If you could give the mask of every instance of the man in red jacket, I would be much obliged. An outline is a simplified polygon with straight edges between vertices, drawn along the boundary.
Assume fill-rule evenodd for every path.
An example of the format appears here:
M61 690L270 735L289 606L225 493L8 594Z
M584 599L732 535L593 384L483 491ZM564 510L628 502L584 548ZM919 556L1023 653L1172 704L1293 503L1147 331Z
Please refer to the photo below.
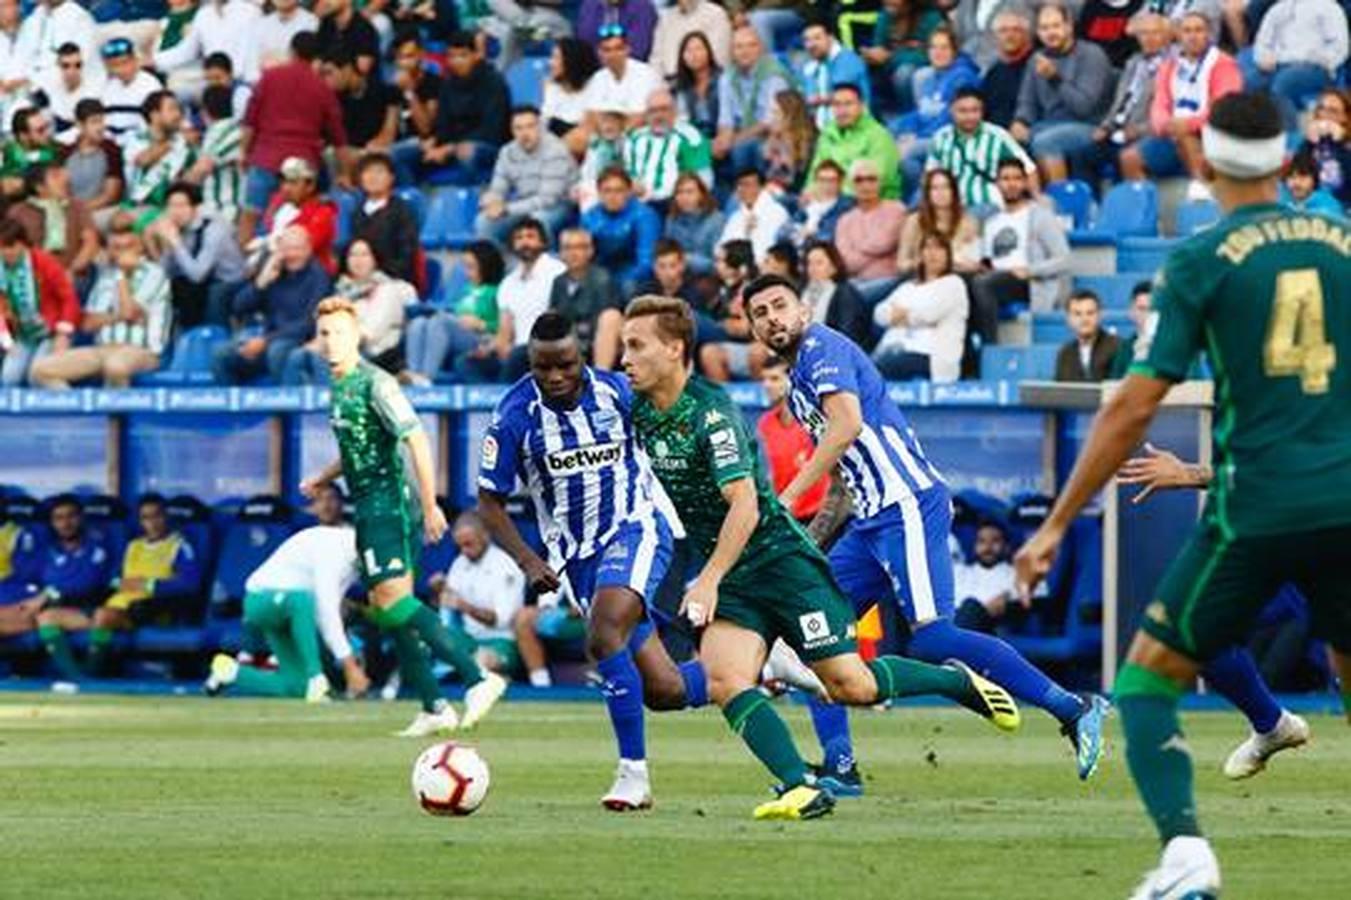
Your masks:
M244 201L238 225L241 245L247 245L254 236L259 216L278 187L282 163L289 158L298 156L317 171L322 164L322 154L327 147L336 147L345 158L347 141L338 100L333 91L314 69L320 48L314 32L300 32L291 40L291 62L268 69L263 75L250 100L244 120L243 151L247 170Z
M66 351L80 319L80 307L71 279L57 259L46 252L31 247L24 227L11 219L0 222L0 351L4 354L0 367L0 386L13 387L24 384L33 361L46 354Z
M299 226L308 233L314 257L331 277L337 273L337 266L333 252L337 226L337 207L319 193L316 171L307 161L299 157L290 157L281 164L281 185L268 203L262 220L269 251L274 252L280 236L288 227Z

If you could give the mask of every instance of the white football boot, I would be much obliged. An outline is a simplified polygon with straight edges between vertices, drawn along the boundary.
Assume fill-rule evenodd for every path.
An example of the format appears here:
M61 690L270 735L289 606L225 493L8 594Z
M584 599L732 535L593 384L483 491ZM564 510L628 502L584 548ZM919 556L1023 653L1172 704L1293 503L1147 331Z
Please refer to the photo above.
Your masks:
M649 773L645 760L632 760L620 759L617 769L615 781L607 794L602 797L601 802L606 809L617 812L625 812L648 809L653 805Z
M830 702L830 697L823 684L817 676L782 639L776 639L770 649L762 675L763 679L772 690L775 682L779 682L816 696L826 702Z
M396 736L418 738L427 737L442 733L455 731L459 726L459 718L450 704L446 704L434 712L420 711L410 725L400 732L396 732Z
M507 690L508 682L501 676L485 669L482 673L484 679L468 689L464 697L465 712L461 725L462 729L472 729L482 720Z
M321 703L326 703L331 701L330 693L331 687L327 678L322 672L308 680L306 688L305 701L312 704Z
M1218 862L1207 840L1198 836L1178 836L1169 841L1164 850L1159 867L1149 872L1129 900L1216 900L1220 894L1220 874Z
M1254 732L1231 753L1224 765L1223 772L1230 779L1239 780L1251 777L1262 771L1271 757L1282 750L1298 747L1308 742L1311 730L1304 718L1283 710L1280 719L1271 731L1264 733Z

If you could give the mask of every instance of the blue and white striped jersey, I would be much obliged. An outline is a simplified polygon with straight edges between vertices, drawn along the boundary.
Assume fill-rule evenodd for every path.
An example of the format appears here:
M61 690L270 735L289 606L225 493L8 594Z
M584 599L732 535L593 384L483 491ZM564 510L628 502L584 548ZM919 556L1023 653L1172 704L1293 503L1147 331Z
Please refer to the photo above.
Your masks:
M632 391L623 375L585 368L582 396L573 409L558 409L548 404L529 374L512 386L500 402L482 443L479 487L505 496L514 492L518 479L524 482L534 506L541 534L555 569L575 559L585 559L601 549L623 523L655 516L658 490L647 456L638 443L632 424Z
M790 406L794 414L817 442L824 433L826 424L823 408L824 397L837 392L853 393L860 401L863 428L858 438L842 458L841 468L858 516L866 519L934 487L946 487L939 472L926 458L918 440L901 410L888 395L885 381L869 357L847 336L816 322L806 329L791 374Z

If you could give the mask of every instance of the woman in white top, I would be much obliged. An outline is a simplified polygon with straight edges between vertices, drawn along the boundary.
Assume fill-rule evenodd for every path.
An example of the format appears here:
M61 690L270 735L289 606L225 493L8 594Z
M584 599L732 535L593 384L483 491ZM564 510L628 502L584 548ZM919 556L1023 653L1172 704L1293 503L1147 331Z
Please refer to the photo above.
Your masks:
M955 272L970 273L979 270L981 255L979 222L963 208L954 176L947 169L930 169L924 174L920 198L915 214L908 217L902 228L898 252L898 267L903 277L911 277L918 269L922 235L937 234L947 239L953 249Z
M585 87L600 65L592 46L576 38L561 38L554 46L550 57L548 78L544 81L540 116L551 132L564 140L570 151L579 158L585 153L588 136L584 124L586 110Z
M873 353L873 359L884 376L890 380L929 379L939 383L953 382L959 378L967 328L969 301L966 285L961 276L954 273L952 247L942 235L929 234L922 239L917 277L899 286L874 309L874 322L886 330Z

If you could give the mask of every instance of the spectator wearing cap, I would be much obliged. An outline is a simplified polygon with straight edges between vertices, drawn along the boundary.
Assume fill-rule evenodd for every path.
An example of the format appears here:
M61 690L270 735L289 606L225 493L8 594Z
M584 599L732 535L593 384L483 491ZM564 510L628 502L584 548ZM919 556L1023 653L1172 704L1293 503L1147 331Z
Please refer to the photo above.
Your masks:
M269 233L269 245L274 248L286 231L293 227L299 227L307 233L309 252L329 276L336 274L337 266L333 251L337 227L337 210L335 205L320 195L317 170L302 157L290 157L281 165L281 182L263 215L263 227Z
M634 196L632 178L621 168L615 167L604 171L596 181L600 201L581 217L581 227L592 233L597 264L606 269L624 296L629 296L638 282L651 276L654 250L661 233L661 222L652 208Z
M203 202L200 188L186 182L179 182L169 187L164 213L147 231L147 238L156 249L169 282L176 324L184 330L204 324L228 326L232 299L247 279L245 260L234 236L232 223L211 212Z
M238 384L266 373L277 383L293 383L286 378L288 365L301 366L304 360L304 344L312 337L314 312L319 302L332 292L332 279L311 253L309 235L303 227L294 225L281 232L276 249L254 281L244 287L235 298L232 311L238 315L262 314L263 334L241 338L216 350L212 369L219 384Z
M247 84L257 80L256 56L250 44L255 25L262 15L258 5L248 0L203 0L182 40L171 47L155 53L153 62L157 68L168 73L170 87L176 91L193 93L201 85L203 60L214 54L221 53L230 59L239 75Z
M583 101L590 127L597 128L597 118L604 113L619 112L626 116L626 126L633 127L641 124L648 98L661 84L660 77L652 67L633 56L626 33L621 25L608 23L600 28L597 45L597 52L601 66L591 76L585 89Z
M1141 180L1148 174L1159 178L1187 174L1193 180L1187 193L1190 199L1205 200L1211 196L1203 181L1204 160L1201 148L1201 132L1213 103L1225 95L1243 90L1242 76L1235 60L1211 42L1208 22L1202 14L1190 13L1183 17L1177 28L1179 39L1175 53L1160 63L1156 77L1149 114L1150 135L1122 151L1120 159L1122 178Z
M818 127L824 128L833 122L832 99L834 88L841 84L853 84L860 88L865 106L870 103L870 80L866 65L861 57L838 40L827 20L807 22L802 33L806 57L799 72L799 78L807 104Z
M76 44L80 49L83 58L92 62L98 58L97 25L91 14L75 0L39 0L38 4L25 17L19 33L16 56L23 61L29 78L36 79L57 68L59 47L68 42ZM91 69L101 69L102 65L95 62ZM91 70L90 75L100 74Z
M319 44L325 51L343 51L354 60L354 64L363 74L373 78L378 78L376 67L380 52L379 35L371 21L360 13L354 0L324 0L318 6L320 17L320 25L317 33Z
M399 96L397 91L379 79L377 73L366 74L356 64L355 58L344 48L335 48L325 54L321 67L321 73L338 98L348 143L354 152L388 151L397 136L399 113Z
M24 177L29 167L36 164L53 162L58 156L59 148L51 138L51 122L45 111L32 107L25 107L15 112L12 119L12 139L6 142L0 150L0 191L6 198L22 194Z
M876 163L882 175L881 192L885 199L896 199L900 197L899 156L895 140L885 127L874 118L863 103L861 89L853 85L843 84L835 87L832 93L833 122L820 132L810 170L814 174L825 160L833 161L842 171L847 172L856 160L869 159ZM843 189L847 196L853 196L853 184L846 182ZM810 183L804 194L810 200L814 185Z
M457 32L448 40L447 67L442 83L432 135L422 139L417 147L395 148L394 160L400 183L411 184L429 177L433 182L466 185L481 185L490 175L499 149L509 138L510 93L501 75L484 59L473 33Z
M652 0L582 0L578 13L576 32L578 37L599 49L600 42L604 40L606 27L619 26L627 38L629 51L634 59L647 62L651 54L658 17Z
M48 72L34 83L35 90L33 97L37 106L45 107L52 119L54 140L64 145L72 143L76 139L77 125L75 110L81 100L100 97L103 89L103 78L86 75L84 62L79 46L72 42L66 42L57 50L58 71ZM16 73L16 77L28 78L26 73Z
M514 110L511 119L512 141L503 147L497 158L489 186L481 198L476 230L480 236L503 244L517 221L528 216L540 220L555 236L571 212L570 192L577 179L578 166L562 140L544 129L538 109L532 106L522 106Z
M719 80L719 110L718 129L712 148L715 160L726 161L725 166L734 172L762 164L761 144L768 131L768 123L777 93L790 87L787 74L772 54L767 53L755 28L745 24L734 31L732 42L732 63L722 73Z
M384 271L394 278L416 285L424 282L417 215L407 201L394 194L395 174L392 162L387 154L369 153L360 162L357 176L363 202L355 211L352 222L352 239L365 239Z
M62 352L68 348L80 321L80 304L70 278L59 261L44 251L31 247L23 226L12 220L0 220L0 350L4 355L0 368L0 385L7 387L21 386L27 378L32 363L46 354Z
M259 73L271 67L284 64L289 60L291 43L296 34L303 32L316 32L319 27L319 18L297 0L270 0L271 11L253 22L248 42L253 59L251 70Z
M124 182L123 156L120 147L107 135L105 111L100 100L84 99L76 107L77 134L75 142L61 150L61 159L69 174L72 196L82 201L102 227L122 197Z
M128 387L136 374L157 369L172 332L173 314L169 282L161 268L146 257L141 237L136 234L129 216L114 222L108 239L108 265L101 273L83 315L81 330L93 336L93 344L51 353L35 361L29 376L35 385L46 388L67 388L80 381L97 377L108 388Z
M125 149L129 140L144 124L143 110L147 99L163 89L163 85L155 76L141 68L135 55L135 49L130 39L116 36L102 44L101 53L108 76L102 90L101 97L105 112L107 129L111 137Z
M898 258L900 236L905 220L905 207L898 201L884 198L880 191L881 175L878 165L870 160L860 158L851 165L848 176L854 187L855 206L840 218L835 235L835 243L845 264L846 271L866 301L874 302L892 288L899 275Z
M1298 115L1335 77L1348 58L1348 19L1346 9L1333 0L1277 0L1264 14L1250 49L1240 54L1245 86L1251 90L1269 91L1280 103L1289 128L1294 129Z
M1034 49L1031 33L1031 21L1026 11L1018 7L1005 7L992 17L992 30L995 42L993 59L984 63L976 53L979 43L969 34L963 33L963 46L979 66L984 65L980 89L985 101L985 119L1005 129L1013 122L1023 78Z
M1067 7L1058 2L1049 2L1039 8L1037 15L1037 34L1043 48L1033 55L1021 87L1017 109L1010 133L1021 142L1029 144L1047 182L1067 178L1069 160L1080 156L1092 146L1093 131L1111 103L1114 75L1110 62L1099 45L1075 39L1073 17Z
M92 217L83 202L71 196L69 173L59 162L33 164L25 175L26 200L10 207L7 217L20 223L26 231L30 246L42 249L60 261L75 281L80 297L87 293L94 264L100 251L99 236Z
M143 104L145 126L126 141L124 147L127 172L126 200L139 211L141 224L147 224L162 208L169 185L186 176L195 159L195 151L182 132L183 110L175 95L166 89L150 94Z
M765 180L762 172L756 168L747 168L737 173L735 181L735 207L727 219L719 243L724 244L734 240L745 240L751 243L755 260L762 260L771 246L778 241L783 231L790 223L790 217L787 211L765 188Z
M724 66L730 58L731 22L727 10L711 0L677 0L661 10L653 37L653 46L649 62L668 80L675 79L678 73L681 49L687 36L697 33L702 35L709 46L715 65Z
M240 244L248 244L253 238L258 218L277 189L282 161L297 156L314 168L320 164L325 147L339 147L340 158L345 158L347 141L338 100L333 91L315 70L313 64L318 55L318 39L313 32L300 32L292 40L290 62L267 69L259 80L245 117L243 142L246 176L243 203L238 225Z

